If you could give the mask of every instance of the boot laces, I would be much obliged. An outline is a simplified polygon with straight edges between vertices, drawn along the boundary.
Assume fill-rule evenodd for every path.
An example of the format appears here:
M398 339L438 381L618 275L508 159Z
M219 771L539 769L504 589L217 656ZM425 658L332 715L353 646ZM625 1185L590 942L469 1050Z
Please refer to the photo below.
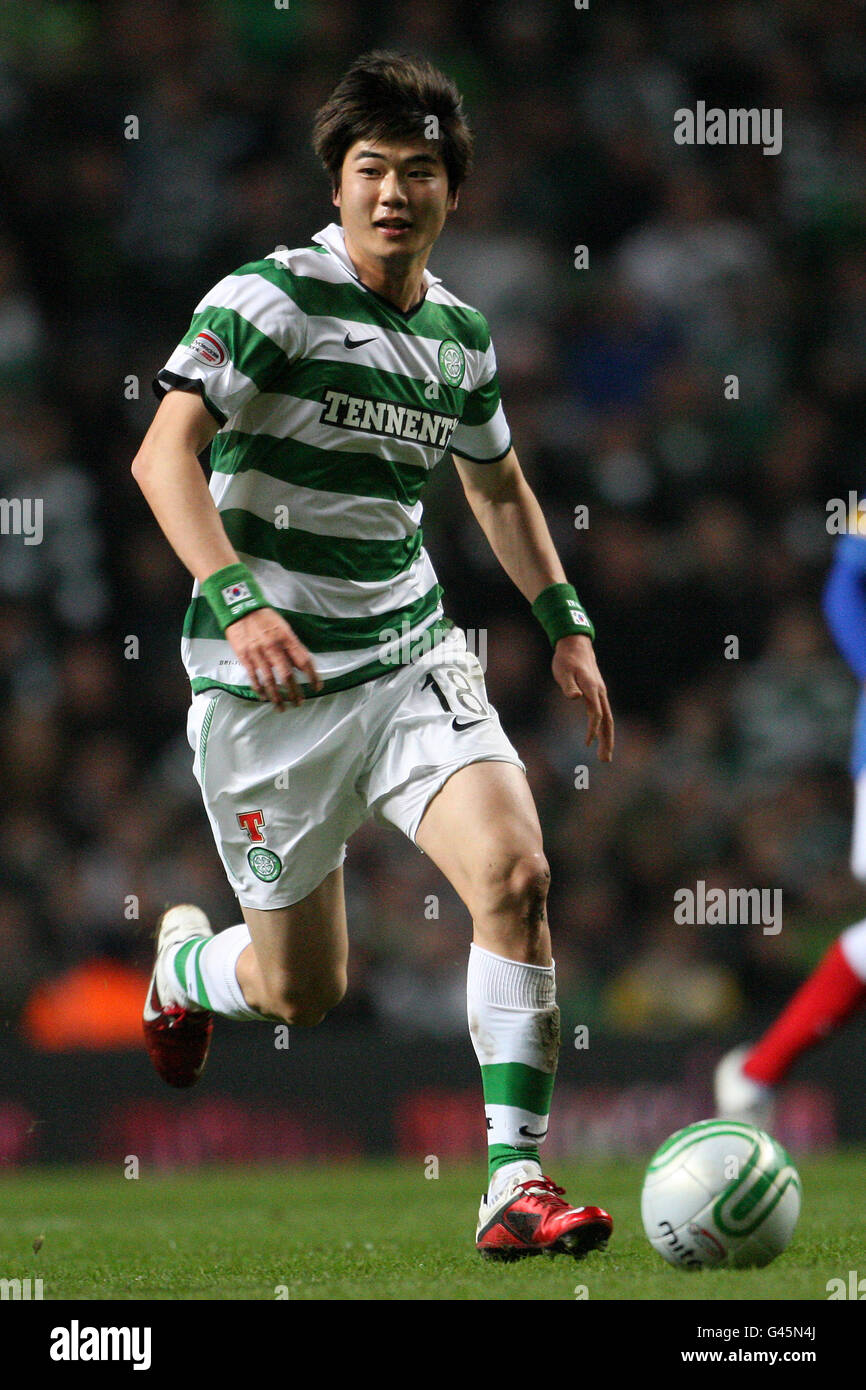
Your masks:
M519 1185L521 1190L550 1206L558 1208L567 1208L569 1204L564 1199L565 1189L556 1185L547 1175L543 1175L539 1178L533 1178Z

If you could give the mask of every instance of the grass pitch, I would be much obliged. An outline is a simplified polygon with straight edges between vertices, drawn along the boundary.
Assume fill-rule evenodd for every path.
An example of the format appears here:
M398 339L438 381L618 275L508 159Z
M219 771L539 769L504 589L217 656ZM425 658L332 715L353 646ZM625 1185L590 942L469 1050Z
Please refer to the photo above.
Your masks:
M425 1162L272 1168L212 1168L170 1176L142 1171L137 1179L125 1177L122 1169L33 1170L0 1176L0 1278L41 1278L44 1300L575 1300L828 1300L827 1282L859 1269L866 1276L866 1209L862 1200L866 1153L847 1152L800 1163L804 1197L800 1224L789 1249L765 1270L682 1272L667 1266L645 1241L638 1203L644 1165L636 1162L589 1162L556 1169L572 1201L602 1204L613 1213L616 1228L609 1249L580 1260L540 1257L505 1266L480 1260L473 1248L474 1227L482 1176L478 1169L441 1163L439 1179L425 1179Z

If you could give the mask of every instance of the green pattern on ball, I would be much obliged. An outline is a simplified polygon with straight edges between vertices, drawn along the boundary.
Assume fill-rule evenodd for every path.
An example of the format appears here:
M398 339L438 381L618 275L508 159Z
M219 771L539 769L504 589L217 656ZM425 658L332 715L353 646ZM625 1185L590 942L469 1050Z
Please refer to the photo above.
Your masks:
M738 1175L732 1178L712 1205L712 1218L720 1233L743 1240L757 1230L766 1220L792 1184L801 1192L799 1176L787 1152L767 1133L748 1124L735 1121L720 1120L698 1122L675 1132L652 1156L647 1168L647 1177L662 1170L708 1139L734 1137L747 1141L751 1146L748 1158L742 1163Z
M763 1132L750 1125L736 1121L718 1120L697 1122L685 1127L671 1135L654 1153L648 1164L647 1173L658 1171L691 1147L706 1138L729 1135L751 1140L755 1135Z

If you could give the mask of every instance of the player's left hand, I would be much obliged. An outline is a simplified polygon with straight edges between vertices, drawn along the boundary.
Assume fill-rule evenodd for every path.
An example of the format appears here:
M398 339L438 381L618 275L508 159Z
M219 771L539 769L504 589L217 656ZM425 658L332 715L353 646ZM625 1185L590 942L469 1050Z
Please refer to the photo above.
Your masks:
M614 745L614 723L605 685L598 668L592 643L588 636L576 635L561 638L557 641L552 662L552 674L568 699L584 699L588 717L586 743L587 748L597 737L599 759L608 763L612 760Z

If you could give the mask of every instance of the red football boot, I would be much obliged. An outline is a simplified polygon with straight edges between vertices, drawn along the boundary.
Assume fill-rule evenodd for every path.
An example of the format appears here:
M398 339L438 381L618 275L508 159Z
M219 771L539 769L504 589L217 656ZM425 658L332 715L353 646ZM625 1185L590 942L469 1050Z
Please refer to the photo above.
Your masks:
M511 1260L542 1253L564 1253L579 1258L592 1250L606 1246L614 1224L609 1214L597 1206L572 1207L564 1199L564 1189L557 1186L546 1176L510 1183L498 1202L490 1206L486 1197L482 1199L476 1236L476 1248L482 1256L492 1259Z
M156 960L143 1012L143 1030L148 1053L159 1076L170 1085L179 1088L191 1087L200 1078L207 1058L213 1029L213 1013L200 1008L183 1006L171 996L179 986L172 986L171 972L165 972L165 957L168 949L192 938L209 937L213 935L208 919L200 909L191 905L181 905L170 909L160 918L156 930Z

